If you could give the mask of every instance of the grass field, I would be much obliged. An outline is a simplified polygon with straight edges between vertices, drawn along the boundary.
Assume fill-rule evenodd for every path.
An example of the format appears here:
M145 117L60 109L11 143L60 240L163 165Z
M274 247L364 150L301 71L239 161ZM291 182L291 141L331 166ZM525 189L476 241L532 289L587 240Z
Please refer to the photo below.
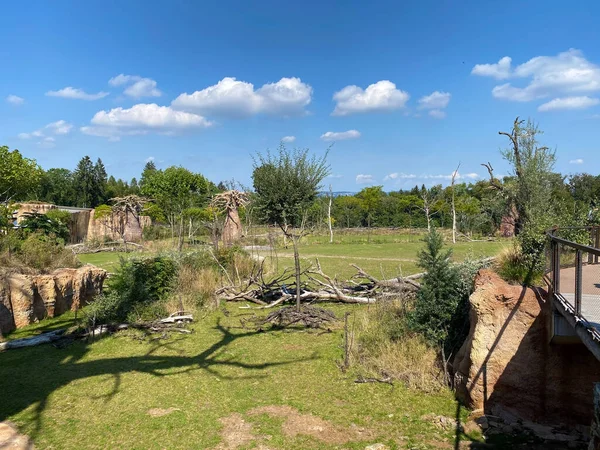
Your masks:
M454 448L455 429L441 429L423 415L456 416L457 406L450 391L426 394L403 387L377 383L357 384L355 372L342 373L337 364L342 358L342 332L318 333L304 330L256 332L240 328L241 311L234 305L228 305L229 313L212 312L193 325L194 333L159 341L137 340L125 332L89 343L79 341L61 350L49 345L0 353L0 378L2 385L0 420L10 420L33 439L38 449L251 449L362 449L369 444L381 442L392 448ZM339 316L360 306L332 306ZM40 325L20 330L19 336L39 332ZM41 323L47 327L53 325L51 319ZM459 416L464 420L467 413L463 410Z
M465 420L468 412L458 406L449 390L428 394L406 388L402 384L356 383L357 374L355 366L345 373L337 366L342 358L343 334L338 324L331 332L319 332L300 329L284 331L254 331L242 328L239 320L250 313L235 303L213 312L198 312L192 335L179 335L166 339L143 339L139 333L123 332L91 342L76 342L62 349L49 345L0 353L0 377L1 383L0 420L10 420L33 439L38 449L212 449L216 450L253 449L364 449L366 445L381 442L393 449L467 448L459 445L459 440L480 439L478 435L466 437L453 427L441 428L431 418L441 416ZM415 256L423 244L420 234L397 232L369 235L340 233L330 245L327 236L311 235L304 240L300 249L304 265L319 257L324 271L348 279L354 272L349 263L356 263L376 276L389 277L416 272ZM494 255L509 241L493 242L462 242L452 245L455 260ZM45 320L12 333L7 339L15 339L73 325L74 313L68 313L58 318ZM141 256L137 253L98 253L79 256L81 260L114 271L121 257ZM277 255L278 270L293 265L291 248L280 246L271 251L261 250L264 256ZM326 305L340 316L367 306L353 305Z
M304 266L311 264L318 258L325 272L341 279L348 279L357 272L350 264L356 264L376 277L389 278L400 275L409 275L420 271L416 265L416 254L423 246L423 232L416 232L380 230L374 230L370 233L363 231L350 232L345 231L335 234L334 243L329 244L329 235L313 234L305 237L301 242L300 253ZM447 238L447 246L453 250L453 260L462 262L466 257L481 258L496 255L501 249L510 244L511 240L476 241L472 242L460 241L453 245ZM82 262L96 265L112 272L118 265L119 257L135 255L139 256L140 252L128 253L113 252L109 253L83 254L78 256ZM256 253L267 258L272 266L281 270L285 267L294 267L291 242L286 249L279 240L278 245L273 251L260 250ZM250 237L246 239L246 244L252 244L254 240Z
M372 236L367 236L364 232L352 234L346 233L335 236L333 243L329 243L329 236L317 235L309 236L303 239L300 249L300 254L304 265L309 264L318 258L325 272L343 279L350 277L357 272L350 264L356 264L376 277L389 278L400 275L409 275L420 271L416 265L417 253L423 246L423 233L389 232L380 232L374 231ZM447 240L447 248L452 248L454 261L461 261L468 257L475 258L482 258L496 255L504 247L510 245L510 240L478 241L471 242L461 241L454 244ZM280 246L274 251L264 251L258 252L263 256L273 259L273 264L277 264L281 267L293 267L293 252L290 244L287 249Z

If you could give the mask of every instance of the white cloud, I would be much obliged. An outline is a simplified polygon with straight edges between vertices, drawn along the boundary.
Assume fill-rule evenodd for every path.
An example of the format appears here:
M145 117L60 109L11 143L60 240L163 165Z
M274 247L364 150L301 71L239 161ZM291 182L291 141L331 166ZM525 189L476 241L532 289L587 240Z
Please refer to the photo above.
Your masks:
M458 172L452 172L451 174L445 175L425 175L419 178L430 179L440 179L451 180L454 173L456 173L455 181L456 180L472 180L480 178L479 174L475 173L470 173L462 174Z
M356 183L359 184L374 184L375 181L372 175L364 174L358 174L356 177Z
M387 80L383 80L370 85L364 90L357 86L353 85L347 86L334 94L333 99L337 103L332 115L337 116L343 116L357 113L378 112L383 112L395 110L403 108L410 97L407 92L397 89L395 84Z
M361 133L356 130L350 130L343 132L335 132L329 131L323 134L320 138L325 141L338 141L343 140L356 139L360 137Z
M110 94L102 91L95 94L87 94L84 90L77 88L70 87L66 87L57 91L50 91L46 92L45 96L59 97L72 99L89 100L87 101L102 99Z
M39 140L38 145L44 148L51 148L55 147L55 138L51 137L44 137L40 142Z
M294 136L285 136L281 138L281 142L287 143L291 143L295 141L296 139L296 137Z
M49 124L45 126L45 128L51 130L54 134L58 135L62 135L67 134L72 130L73 126L73 125L69 123L64 120L60 120Z
M538 111L543 112L557 110L572 109L585 109L599 104L600 100L597 98L593 98L586 96L580 96L576 97L570 97L556 98L548 102L543 104L538 107Z
M537 56L511 70L509 57L502 58L503 63L500 69L491 67L497 65L478 65L474 67L472 73L487 76L492 76L499 79L529 79L529 83L524 87L516 87L509 83L502 84L493 88L492 93L495 98L513 101L526 102L558 95L570 95L580 93L588 93L600 91L600 67L587 60L581 51L575 49L571 49L554 56Z
M86 134L103 137L114 138L126 135L137 135L155 132L162 134L173 134L178 131L190 129L200 129L210 127L214 123L199 115L181 111L176 111L167 106L160 106L156 104L138 104L126 109L120 107L105 111L99 111L92 117L91 126L81 127L81 131Z
M23 98L16 95L11 94L6 97L6 101L16 106L22 105L24 103L24 99Z
M139 80L142 77L136 76L122 74L120 74L116 76L111 78L108 83L112 86L115 87L123 85Z
M583 164L584 162L584 160L580 158L576 159L574 159L569 161L569 164Z
M242 118L262 113L271 115L292 116L306 114L305 107L312 101L312 87L304 83L298 78L281 78L278 82L265 84L256 91L252 83L237 80L231 76L221 79L217 84L191 94L185 93L178 96L172 103L173 108L189 111L195 111L208 115L213 115L225 117Z
M383 180L383 181L405 179L413 179L418 178L415 174L399 173L395 172L397 173L392 173L385 176Z
M442 119L446 117L446 112L438 109L432 109L434 110L430 110L428 114L432 117L438 119Z
M471 74L483 76L489 76L498 79L505 79L510 77L512 59L506 55L497 62L499 63L491 64L478 64L473 67Z
M343 177L343 175L339 174L331 174L327 176L327 178L338 179L344 178Z
M146 78L136 75L129 75L121 74L115 77L114 77L109 80L109 85L113 86L130 85L125 89L124 94L132 98L138 99L144 97L158 97L162 95L161 91L157 89L157 83L154 79Z
M153 162L155 159L155 157L153 156L148 156L150 157L146 158L145 163Z
M50 123L43 127L30 133L19 133L18 136L21 139L29 139L33 137L39 137L37 138L45 137L47 133L58 135L65 135L69 133L72 129L73 125L69 123L64 120L61 120L51 123ZM54 138L48 136L45 141L48 142L54 142Z
M429 95L421 97L418 101L419 109L435 109L439 110L447 107L449 103L451 98L451 93L436 91Z

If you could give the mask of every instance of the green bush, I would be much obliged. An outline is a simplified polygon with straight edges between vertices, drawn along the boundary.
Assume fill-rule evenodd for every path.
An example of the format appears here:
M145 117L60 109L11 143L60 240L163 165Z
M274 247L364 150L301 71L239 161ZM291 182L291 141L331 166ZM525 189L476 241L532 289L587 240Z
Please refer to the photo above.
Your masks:
M80 264L75 255L61 244L61 240L57 239L55 235L46 233L38 230L29 234L20 244L15 257L19 259L26 266L43 271L47 271L63 267L79 267Z
M29 213L26 217L20 224L20 228L25 235L32 233L41 232L58 240L62 244L68 241L70 233L67 224L68 223L62 215L62 211L54 214L54 218L45 214ZM59 217L56 216L57 213Z
M177 275L177 265L170 257L159 256L151 258L126 260L121 258L119 267L107 284L108 292L97 299L89 310L90 323L102 323L114 321L124 321L151 320L163 316L166 312L165 303L174 287L174 283Z

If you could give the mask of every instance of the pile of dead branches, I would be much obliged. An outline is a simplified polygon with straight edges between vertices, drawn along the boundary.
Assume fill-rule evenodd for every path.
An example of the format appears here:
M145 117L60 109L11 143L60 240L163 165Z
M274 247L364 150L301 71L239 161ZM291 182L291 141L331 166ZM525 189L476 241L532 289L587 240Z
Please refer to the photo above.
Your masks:
M349 280L341 281L323 272L318 258L314 264L302 271L301 276L304 280L302 284L300 298L303 303L309 303L321 301L336 301L346 303L370 304L375 302L377 298L405 296L413 296L420 286L417 281L423 274L418 274L405 277L398 277L386 280L381 280L369 274L356 265L352 265L358 272ZM280 275L270 278L265 275L264 268L264 263L257 265L245 282L223 286L216 291L217 297L227 301L242 301L256 304L258 309L267 309L295 300L296 287L295 282L295 275L292 269L287 269Z
M273 311L264 317L254 317L241 323L251 322L255 327L260 328L268 324L278 327L288 327L294 325L303 325L309 328L322 328L324 324L335 322L337 319L333 312L325 309L309 305L304 305L299 309L295 306L287 306Z

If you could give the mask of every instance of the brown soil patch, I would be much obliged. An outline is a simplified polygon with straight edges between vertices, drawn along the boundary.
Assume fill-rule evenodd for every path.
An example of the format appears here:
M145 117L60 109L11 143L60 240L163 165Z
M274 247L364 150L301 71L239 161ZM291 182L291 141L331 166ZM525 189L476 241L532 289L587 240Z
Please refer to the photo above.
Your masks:
M227 417L219 419L223 426L221 433L223 442L216 447L215 450L234 450L241 446L246 445L257 438L252 432L252 425L246 422L239 413L234 413Z
M151 416L154 417L161 417L172 413L176 411L180 411L180 409L171 407L166 409L159 408L155 408L149 409L147 413Z
M255 408L249 411L250 415L265 414L276 417L281 417L285 419L281 429L286 436L294 437L300 434L310 436L320 441L331 444L343 444L352 441L369 439L372 435L369 431L363 428L354 426L347 429L335 425L325 420L310 414L302 414L290 406L271 405L262 407Z
M9 422L0 422L0 449L5 450L33 450L34 448L33 444L27 436L18 433L18 431L14 425Z

